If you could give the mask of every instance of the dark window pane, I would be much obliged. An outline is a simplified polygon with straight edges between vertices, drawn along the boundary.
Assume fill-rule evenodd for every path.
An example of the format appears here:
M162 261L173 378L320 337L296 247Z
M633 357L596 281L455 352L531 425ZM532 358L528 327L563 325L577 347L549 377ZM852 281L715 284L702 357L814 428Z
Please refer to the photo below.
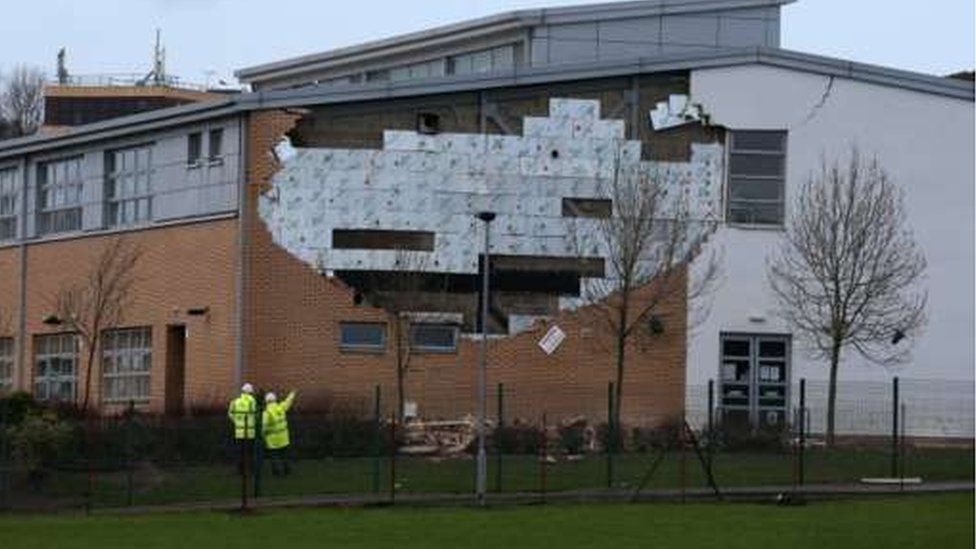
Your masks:
M743 150L785 151L785 142L786 132L780 131L736 131L732 133L732 151Z
M765 179L731 178L729 187L731 199L779 200L782 200L783 187L784 185L782 179Z
M209 159L216 159L222 155L222 143L223 129L214 129L209 132Z
M753 154L732 154L730 157L730 174L733 176L758 176L783 177L784 157L777 155Z
M411 326L411 345L415 347L428 349L453 350L456 348L456 336L457 328L451 325L419 324Z
M367 347L382 348L384 345L384 326L380 324L358 323L343 323L341 326L341 344L345 346Z
M750 345L748 340L734 340L728 339L723 341L723 355L728 356L739 356L746 357L750 356Z
M189 134L187 144L187 159L188 163L194 163L200 159L202 152L202 138L201 133L197 132Z
M761 204L745 202L730 201L728 221L734 223L763 224L781 225L783 222L782 204Z
M786 354L786 345L785 341L766 340L764 341L760 341L759 346L759 353L760 357L781 358L785 358Z

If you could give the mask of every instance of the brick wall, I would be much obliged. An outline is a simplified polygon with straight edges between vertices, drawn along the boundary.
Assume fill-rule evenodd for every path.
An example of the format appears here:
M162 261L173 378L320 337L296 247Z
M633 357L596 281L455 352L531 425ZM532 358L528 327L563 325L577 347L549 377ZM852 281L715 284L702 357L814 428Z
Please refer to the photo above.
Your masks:
M152 327L151 397L147 409L162 412L165 398L166 344L167 326L184 325L187 330L184 402L197 406L223 405L231 390L236 325L235 294L237 259L237 220L229 219L126 233L126 237L143 252L135 268L135 284L120 327ZM45 325L41 320L53 311L53 300L60 288L83 280L111 236L89 237L28 245L27 257L26 352L27 373L21 376L21 389L31 389L33 382L33 360L35 336L63 331L61 327ZM7 278L18 280L19 261L7 269L5 263L0 268L4 274L0 287L0 296L9 295ZM101 384L97 374L92 380L91 403L99 403ZM78 396L83 397L86 370L79 363ZM186 315L187 308L208 307L209 313L202 316ZM0 253L0 262L6 262L7 253ZM13 302L15 313L20 303L17 297ZM85 350L80 349L80 362L84 362Z
M381 386L385 411L393 410L396 392L396 351L389 339L384 353L343 352L339 347L339 323L343 321L387 321L384 311L353 303L354 291L336 279L325 277L272 243L267 229L254 210L256 198L276 168L270 149L297 122L299 115L279 111L253 112L248 123L247 240L245 287L245 377L264 389L299 389L304 406L349 406L362 411L369 410L375 384ZM607 383L615 378L612 337L601 314L590 307L557 316L552 321L515 336L489 339L488 382L492 415L494 411L496 383L505 383L507 417L536 421L546 412L553 420L580 415L601 419L607 416ZM663 335L634 339L630 344L626 369L622 415L627 423L655 423L679 416L683 408L686 316L684 277L679 278L658 310L667 325ZM406 379L406 399L417 402L421 416L433 418L456 418L475 413L478 339L463 337L455 354L412 354ZM553 322L566 332L567 339L552 356L545 355L536 343Z

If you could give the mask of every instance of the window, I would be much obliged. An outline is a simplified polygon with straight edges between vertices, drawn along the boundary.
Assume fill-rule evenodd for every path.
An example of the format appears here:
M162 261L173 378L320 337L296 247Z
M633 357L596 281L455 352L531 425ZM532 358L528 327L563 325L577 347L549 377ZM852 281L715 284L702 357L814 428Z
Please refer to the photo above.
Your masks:
M222 155L222 145L223 129L218 128L210 130L208 138L208 158L211 163L217 163L221 161Z
M17 172L16 168L10 168L8 169L0 170L0 240L6 240L15 238L17 233L16 226L19 194L16 176Z
M411 348L421 351L446 352L454 352L457 348L457 342L458 326L447 324L412 324L410 327L410 342Z
M38 233L43 234L80 230L81 226L83 180L82 169L82 155L65 159L42 163L37 166L38 210Z
M105 188L106 210L106 223L111 226L122 226L149 221L151 217L152 195L152 145L141 146L106 152L106 184Z
M9 337L0 338L0 393L9 392L13 386L14 345L14 339Z
M378 323L365 323L343 322L340 326L341 337L340 344L343 349L380 351L384 351L386 343L385 325Z
M366 82L374 82L389 81L391 77L390 71L387 68L382 70L370 71L366 73Z
M723 419L731 426L745 427L749 426L770 427L783 425L786 419L789 359L789 340L788 336L745 334L722 334L721 339L720 394Z
M782 225L784 221L784 196L786 141L786 131L733 131L731 135L729 162L728 200L727 222L764 225Z
M612 216L612 201L608 199L582 198L562 198L562 217L571 217L608 218Z
M337 249L378 249L401 250L434 251L434 232L421 231L377 230L333 229L332 240L332 248Z
M487 73L511 69L515 67L516 49L512 44L449 57L448 63L448 72L457 75Z
M104 333L102 344L103 399L107 402L148 401L150 392L151 350L151 328L110 329Z
M199 166L202 154L202 134L199 132L189 133L187 140L187 163L188 167L195 167Z
M445 63L443 59L436 60L413 64L401 67L397 67L390 70L390 80L395 81L412 80L443 76L445 72L444 67Z
M37 336L35 340L35 362L34 383L35 397L40 400L56 400L73 401L76 396L76 381L78 353L77 339L73 333Z

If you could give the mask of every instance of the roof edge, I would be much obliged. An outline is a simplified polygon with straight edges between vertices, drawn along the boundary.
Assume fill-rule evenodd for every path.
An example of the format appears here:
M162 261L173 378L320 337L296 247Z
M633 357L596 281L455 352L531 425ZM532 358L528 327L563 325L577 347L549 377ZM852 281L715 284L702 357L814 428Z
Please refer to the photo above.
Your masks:
M137 132L254 110L385 99L577 80L684 70L697 70L757 64L841 77L873 84L895 87L972 102L976 99L976 90L971 82L774 48L747 48L660 57L517 69L505 73L446 77L419 81L390 82L343 86L310 86L305 88L251 92L221 100L196 103L127 116L81 126L64 135L37 135L0 142L0 159L47 148L65 146Z
M450 38L453 34L470 33L487 34L549 23L571 23L608 20L655 15L687 13L717 10L727 10L754 7L776 7L791 3L796 0L637 0L540 9L517 10L473 19L353 45L242 68L234 71L234 75L243 82L250 83L272 73L293 70L303 65L330 62L339 63L347 57L369 55L381 55L383 50L419 44L429 40Z

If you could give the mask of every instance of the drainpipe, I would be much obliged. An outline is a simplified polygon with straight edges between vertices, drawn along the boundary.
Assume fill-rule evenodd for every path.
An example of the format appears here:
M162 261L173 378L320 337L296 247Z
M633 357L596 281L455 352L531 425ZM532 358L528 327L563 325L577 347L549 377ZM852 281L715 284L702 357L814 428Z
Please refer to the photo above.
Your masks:
M19 261L19 271L20 275L19 288L20 292L19 301L17 346L17 356L16 367L13 373L12 385L15 389L28 390L27 384L28 380L26 360L26 346L27 338L26 334L27 256L27 216L28 212L27 205L30 187L28 183L29 171L29 159L26 155L21 162L21 172L22 176L20 208Z
M234 380L233 384L236 388L241 386L243 382L245 363L245 355L243 347L246 322L245 307L246 301L245 292L247 261L247 232L248 224L246 220L247 212L247 155L248 157L246 134L248 127L248 120L243 114L238 120L238 255L238 264L235 297L236 318Z

